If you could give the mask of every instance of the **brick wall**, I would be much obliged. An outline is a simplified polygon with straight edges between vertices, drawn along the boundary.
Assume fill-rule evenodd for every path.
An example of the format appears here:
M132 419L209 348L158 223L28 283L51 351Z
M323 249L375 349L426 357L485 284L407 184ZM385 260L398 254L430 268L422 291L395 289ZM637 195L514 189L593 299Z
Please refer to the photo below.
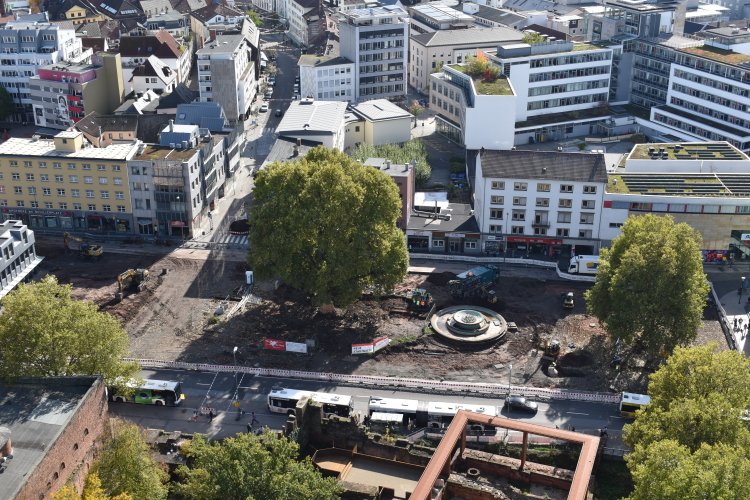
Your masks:
M463 456L462 466L469 468L475 468L484 473L553 487L565 490L570 490L573 478L575 472L535 463L527 462L524 471L519 471L520 460L479 451L466 449Z
M95 443L103 431L108 418L104 383L100 377L96 379L79 377L78 382L92 385L80 403L76 412L64 430L49 447L47 453L32 473L16 498L20 500L31 500L50 499L52 494L57 492L70 478L78 485L80 491L86 474L93 460L95 452Z

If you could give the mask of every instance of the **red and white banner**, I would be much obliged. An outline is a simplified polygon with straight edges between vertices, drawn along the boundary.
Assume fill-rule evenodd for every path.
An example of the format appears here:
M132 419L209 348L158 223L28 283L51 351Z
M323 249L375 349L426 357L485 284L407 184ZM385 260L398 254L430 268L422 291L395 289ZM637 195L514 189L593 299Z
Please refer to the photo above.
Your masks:
M352 354L360 354L371 353L376 352L386 346L390 343L390 337L384 337L379 339L378 339L371 343L359 344L352 344Z
M265 339L264 344L265 348L268 349L278 350L285 351L286 349L286 342L282 340Z
M286 351L290 352L307 353L307 344L304 343L286 342Z

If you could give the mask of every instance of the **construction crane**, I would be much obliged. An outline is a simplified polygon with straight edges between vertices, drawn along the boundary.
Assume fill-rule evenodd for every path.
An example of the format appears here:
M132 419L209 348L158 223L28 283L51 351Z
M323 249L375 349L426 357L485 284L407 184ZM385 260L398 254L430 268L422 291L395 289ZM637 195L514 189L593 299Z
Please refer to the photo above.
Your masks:
M68 251L72 250L69 245L70 240L76 241L80 244L78 249L79 255L82 258L97 260L102 256L104 250L101 245L94 245L90 244L85 240L79 237L70 234L66 232L63 233L65 247Z
M118 289L114 296L116 300L121 301L124 297L124 292L127 287L135 287L139 293L145 284L150 278L149 271L146 269L129 269L118 276L117 280L118 282Z

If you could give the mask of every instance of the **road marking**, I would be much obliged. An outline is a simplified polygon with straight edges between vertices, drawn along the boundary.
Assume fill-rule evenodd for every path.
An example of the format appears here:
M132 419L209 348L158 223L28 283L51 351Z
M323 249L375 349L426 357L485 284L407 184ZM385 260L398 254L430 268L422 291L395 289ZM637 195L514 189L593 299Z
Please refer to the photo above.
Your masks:
M617 416L610 416L609 418L625 419L625 417Z
M213 384L209 383L197 383L194 385L201 385L210 386Z
M572 412L566 412L569 414L586 415L590 415L585 413Z

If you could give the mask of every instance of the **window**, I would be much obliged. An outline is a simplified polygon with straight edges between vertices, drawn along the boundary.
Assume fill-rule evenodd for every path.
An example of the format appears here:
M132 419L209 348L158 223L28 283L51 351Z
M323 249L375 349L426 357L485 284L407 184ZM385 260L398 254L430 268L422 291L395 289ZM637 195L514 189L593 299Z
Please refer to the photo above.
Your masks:
M544 192L549 192L550 190L550 184L537 184L537 191Z
M15 180L20 180L20 173L15 172L13 173L12 174L12 179Z
M55 175L55 181L59 183L65 182L64 181L63 176L61 175Z
M139 171L139 167L135 166L131 166L131 174L136 175L140 175Z
M434 248L435 247L438 247L443 248L444 246L445 241L443 240L433 240L432 244Z
M93 177L89 176L84 176L84 183L89 184L93 184Z
M34 208L39 208L39 206L38 201L31 201L31 207Z
M112 171L118 172L121 171L120 165L112 165Z
M59 169L62 168L61 163L57 162L53 162L53 168Z
M14 193L17 194L23 194L22 187L20 186L15 186L14 189Z
M34 181L34 174L32 173L27 173L26 176L26 180L29 181Z
M133 185L133 189L136 190L142 190L142 186L140 182L134 182Z
M583 224L593 224L594 222L594 214L592 213L581 213L580 218L580 223Z
M11 162L10 160L10 166L13 167L17 167L18 165L17 161L12 160Z
M74 175L70 175L69 178L71 183L78 183L78 176Z
M67 208L67 203L59 203L59 206L61 210L66 210Z
M113 180L114 185L122 185L122 178L118 177L115 177Z
M24 201L20 200L18 200L17 202L16 200L17 207L24 207Z
M513 211L512 214L512 220L517 221L524 221L525 219L525 211Z
M563 193L572 193L573 191L573 185L561 185L560 188L560 192Z
M595 200L582 200L582 204L581 208L584 209L594 209L595 207Z
M526 206L526 197L514 197L513 200L513 205L518 206Z
M58 188L57 191L57 195L63 197L65 196L65 189Z
M73 209L76 210L80 210L82 209L82 205L79 203L74 203L73 205Z
M571 215L573 215L569 212L558 212L558 216L557 221L559 223L570 223L571 221Z
M504 197L502 196L491 196L491 204L504 204Z
M355 126L355 132L360 132L360 126Z
M115 191L115 198L118 199L124 199L124 192L120 191Z
M72 189L71 191L71 195L74 197L80 197L80 190L78 189Z
M493 210L490 210L490 219L503 219L503 210L497 209Z
M579 238L592 238L592 230L579 230Z
M96 211L96 205L94 204L88 204L88 210L91 211Z
M547 233L547 228L535 227L534 230L534 234L537 235L546 235Z
M505 182L497 181L493 181L491 184L491 189L496 190L504 190L505 188Z
M568 237L569 235L569 229L565 228L558 228L556 231L556 235L559 237Z
M632 203L631 208L631 210L645 210L647 211L651 209L651 204L649 203Z
M105 199L109 199L109 191L103 191L105 190L101 191L101 198Z
M612 228L621 228L623 225L623 223L609 223L609 227Z
M595 186L583 186L583 193L586 194L595 194L597 190L597 187Z
M106 170L106 166L103 164L97 164L97 165L99 171L103 171Z
M85 170L90 170L91 168L90 164L82 164L82 169Z
M51 194L51 188L43 188L43 195L48 196L52 195Z
M549 199L547 198L536 198L536 206L541 207L548 207L549 205Z
M46 162L45 162L39 161L41 162L38 162L39 167L42 168L46 168L47 166Z
M32 167L32 162L30 161L24 161L24 167Z
M36 195L36 188L33 186L29 186L28 189L30 195Z
M118 205L117 207L117 211L123 213L125 213L126 212L125 207L126 206Z
M40 174L40 180L44 182L48 182L49 181L48 174Z
M514 185L514 190L517 191L526 191L527 189L527 183L521 182L515 182Z
M94 198L94 191L92 190L86 190L86 197L89 198Z
M142 209L143 207L143 203L141 199L133 199L135 209Z
M69 169L76 169L76 164L74 163L69 163L67 164L68 168Z
M103 205L102 211L103 210L105 212L110 212L111 210L111 206L109 205Z
M108 184L108 181L107 177L99 177L99 183L100 185L104 185Z
M502 225L490 225L489 228L489 232L492 233L502 233Z
M465 241L465 249L476 249L476 242L474 241Z
M558 206L562 208L572 208L572 200L570 199L560 199L559 202Z
M524 234L524 227L522 226L512 226L511 231L512 234Z

